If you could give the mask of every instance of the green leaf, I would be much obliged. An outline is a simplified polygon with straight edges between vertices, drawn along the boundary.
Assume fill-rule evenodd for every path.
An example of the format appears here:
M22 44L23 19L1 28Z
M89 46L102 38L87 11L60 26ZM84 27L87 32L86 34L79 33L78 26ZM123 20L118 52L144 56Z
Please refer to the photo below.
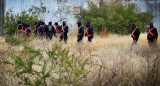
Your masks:
M7 64L12 65L14 64L8 61L1 61L0 64Z

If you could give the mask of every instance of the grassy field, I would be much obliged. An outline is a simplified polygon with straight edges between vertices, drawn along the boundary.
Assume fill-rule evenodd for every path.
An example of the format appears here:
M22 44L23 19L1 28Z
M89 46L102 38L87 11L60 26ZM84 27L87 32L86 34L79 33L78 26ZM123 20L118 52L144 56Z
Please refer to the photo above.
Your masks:
M76 35L69 35L68 43L66 44L62 43L61 47L65 48L69 48L70 52L82 58L88 58L90 53L91 54L93 55L89 60L93 61L93 65L89 71L90 71L85 78L81 80L82 85L85 86L147 86L156 85L156 86L160 85L160 69L160 59L157 57L160 57L160 48L159 43L160 45L160 41L158 38L157 47L150 47L147 42L146 33L142 33L138 42L136 45L132 46L131 50L132 39L129 35L125 36L117 35L110 35L106 37L101 37L96 35L92 43L87 43L87 36L83 39L82 43L79 44L75 41L77 40ZM13 77L14 71L11 66L5 65L1 65L0 68L0 86L17 86L17 78ZM31 38L31 40L28 45L35 49L40 49L41 51L42 52L47 51L52 49L52 45L56 43L59 43L57 38L53 37L51 41L46 39L42 39L42 40L34 38ZM3 37L0 37L0 61L2 61L8 59L10 60L7 53L11 50L18 51L23 49L23 46L12 46L6 43ZM49 81L50 85L52 82ZM44 55L45 58L45 52L43 55Z

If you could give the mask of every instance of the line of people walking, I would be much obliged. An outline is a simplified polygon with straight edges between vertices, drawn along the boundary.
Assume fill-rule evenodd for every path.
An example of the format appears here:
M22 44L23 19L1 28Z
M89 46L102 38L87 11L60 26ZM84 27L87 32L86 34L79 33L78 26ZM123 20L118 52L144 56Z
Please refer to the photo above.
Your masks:
M147 37L148 43L150 46L154 46L157 42L158 36L158 34L157 30L154 26L152 21L149 25L148 29L147 30ZM136 44L138 40L140 35L140 31L138 27L134 24L131 24L132 32L131 36L133 39L133 43L131 44Z
M57 22L56 21L54 25L52 25L52 22L49 22L47 26L43 21L38 21L40 22L34 22L35 27L34 34L39 36L41 39L45 34L46 36L46 38L52 40L53 35L54 37L58 37L59 35L59 41L65 40L63 41L66 43L67 43L69 28L65 21L64 20L62 25L57 24L59 23ZM86 24L86 28L83 27L81 23L82 22L78 22L77 24L78 28L77 35L77 42L80 43L83 39L84 35L86 37L88 37L88 42L92 42L92 40L94 37L94 32L93 28L90 24L90 22L87 22ZM148 43L151 47L153 45L157 42L158 34L157 30L154 26L152 22L151 22L147 31L147 37ZM29 24L22 23L21 21L18 21L18 27L17 29L18 33L24 33L28 36L31 36L32 32L32 31ZM133 43L131 44L136 44L138 41L140 35L140 31L138 27L134 24L131 24L132 31L131 36L133 39Z
M33 33L40 38L41 38L45 37L43 36L46 35L46 38L52 40L53 35L55 37L59 36L59 41L65 40L63 41L66 43L67 43L69 28L65 21L64 20L62 25L57 24L59 23L57 22L56 21L54 25L52 25L52 22L49 22L47 26L43 21L38 21L40 22L34 22L35 28L34 32ZM78 28L77 41L78 43L81 42L85 34L86 37L87 35L88 39L88 42L92 42L92 40L94 36L94 32L92 26L91 27L90 22L87 22L86 25L86 33L84 34L84 28L81 23L82 22L78 22L77 24ZM22 33L28 35L26 36L31 36L32 32L32 31L29 24L24 23L20 21L18 21L18 24L17 31L20 35Z

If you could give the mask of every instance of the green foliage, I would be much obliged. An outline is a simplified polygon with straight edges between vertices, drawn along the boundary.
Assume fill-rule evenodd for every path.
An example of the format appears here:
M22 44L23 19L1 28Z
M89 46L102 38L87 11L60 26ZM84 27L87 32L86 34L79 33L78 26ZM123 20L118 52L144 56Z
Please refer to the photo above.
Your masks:
M10 44L13 45L19 45L23 42L21 40L13 36L7 36L9 37L5 37L5 41Z
M13 65L11 62L7 61L2 61L1 63L0 61L0 66L2 64L6 64Z
M92 2L90 2L89 5L89 10L83 9L79 15L77 15L78 20L84 22L90 21L95 31L95 32L100 33L102 30L103 32L104 27L107 27L108 32L120 34L129 34L131 30L129 27L131 23L135 23L140 29L141 33L142 32L146 31L146 25L148 25L150 21L154 20L153 19L153 17L152 13L148 12L140 12L139 8L134 4L123 5L122 3L118 3L114 2L108 3L101 2L99 6L99 7L95 4Z
M3 23L1 23L3 31L3 34L10 35L14 35L17 30L17 25L18 27L17 21L19 20L30 25L32 29L33 27L34 29L34 23L35 21L39 21L38 17L36 16L31 15L28 13L26 12L28 11L23 11L20 13L13 13L12 9L10 9L7 13L7 15L3 17L2 16L2 21L1 22Z
M56 22L60 22L65 20L66 22L67 20L67 16L71 14L72 9L70 8L72 7L66 4L68 1L69 0L56 0L57 4L57 10L53 15L59 20ZM65 16L64 16L61 14L65 13Z
M62 47L60 47L60 46L56 44L54 48L51 51L47 52L47 53L52 64L52 66L55 71L54 71L59 77L55 79L57 81L53 84L57 85L59 84L66 85L64 84L71 85L76 85L80 84L78 82L83 74L87 71L84 69L85 67L88 63L88 59L79 60L81 59L79 57L75 57L72 53L72 55L69 54L69 49L62 49Z
M37 16L41 13L45 13L47 11L45 5L44 7L42 2L40 6L40 7L32 5L31 4L31 9L30 7L28 11L33 14L36 14Z
M73 54L70 53L68 48L63 49L60 45L55 44L52 49L52 50L44 52L39 51L41 50L36 50L30 47L26 46L25 45L23 50L16 53L12 53L10 54L13 60L12 62L6 61L0 63L8 64L12 64L12 65L14 68L15 72L15 76L19 78L20 79L19 84L33 86L47 86L49 83L46 81L49 79L53 81L53 82L49 84L56 85L71 85L75 86L76 85L80 85L80 84L79 80L81 80L83 76L87 71L85 68L85 67L88 63L88 59L81 59ZM45 53L45 57L44 54L41 53Z
M29 37L24 34L18 34L20 35L10 36L6 36L5 39L6 43L8 43L14 46L17 45L27 45L30 41L31 39L32 41L32 37L31 36Z
M36 16L40 19L44 20L44 13L48 12L48 13L50 12L46 9L45 5L44 7L42 2L40 6L40 7L32 5L31 6L28 10L29 12L32 16Z

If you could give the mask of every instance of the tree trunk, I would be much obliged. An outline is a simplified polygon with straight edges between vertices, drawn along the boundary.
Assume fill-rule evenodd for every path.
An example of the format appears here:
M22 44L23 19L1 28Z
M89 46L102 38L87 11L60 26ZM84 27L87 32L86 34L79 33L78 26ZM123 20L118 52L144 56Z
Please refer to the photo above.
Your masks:
M0 30L1 28L1 17L4 16L5 10L5 4L6 0L0 0Z

